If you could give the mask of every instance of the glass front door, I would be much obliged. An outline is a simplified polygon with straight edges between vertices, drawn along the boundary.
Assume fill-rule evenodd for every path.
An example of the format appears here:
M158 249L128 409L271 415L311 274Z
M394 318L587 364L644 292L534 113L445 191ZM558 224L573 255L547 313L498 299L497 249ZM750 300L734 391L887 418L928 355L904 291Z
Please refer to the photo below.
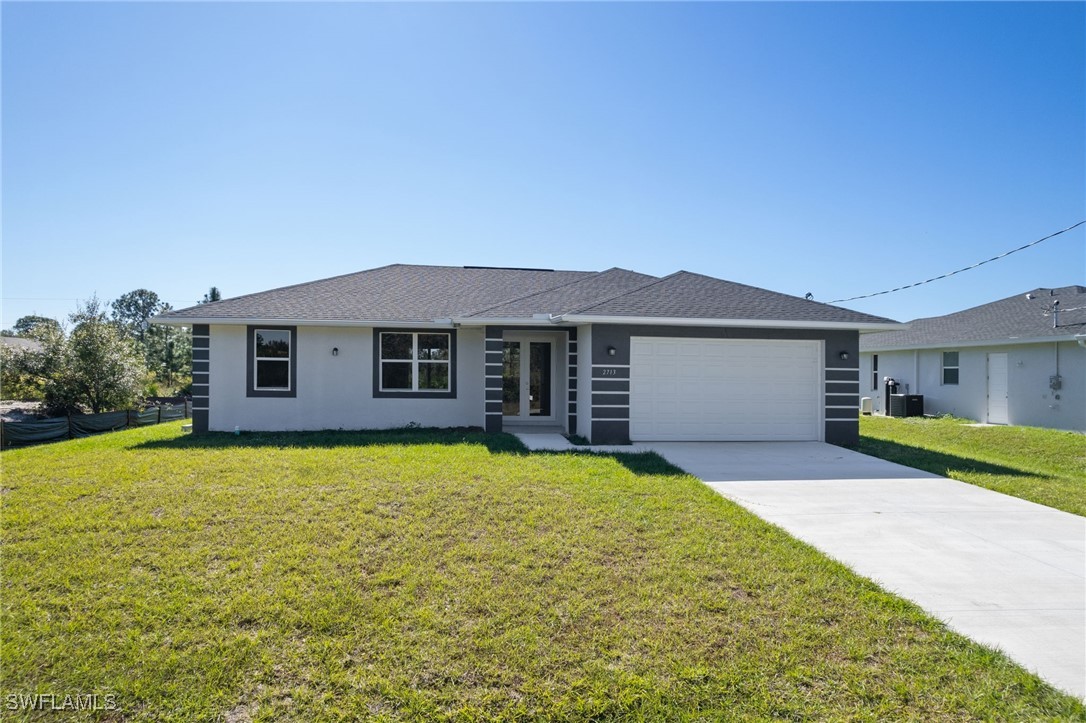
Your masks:
M503 416L526 419L544 419L553 418L553 343L549 341L507 338L503 343Z

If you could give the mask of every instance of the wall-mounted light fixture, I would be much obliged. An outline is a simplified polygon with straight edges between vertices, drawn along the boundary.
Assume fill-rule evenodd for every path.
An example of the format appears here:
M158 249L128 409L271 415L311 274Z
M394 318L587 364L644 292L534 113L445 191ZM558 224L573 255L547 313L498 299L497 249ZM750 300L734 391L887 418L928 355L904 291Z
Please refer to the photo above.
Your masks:
M334 356L338 356L339 351L338 347L333 347L332 351L332 355Z
M843 361L848 360L849 358L849 352L847 351L841 351L839 354L839 358Z
M617 349L613 346L608 346L607 349L607 355L612 357L616 355L617 351Z

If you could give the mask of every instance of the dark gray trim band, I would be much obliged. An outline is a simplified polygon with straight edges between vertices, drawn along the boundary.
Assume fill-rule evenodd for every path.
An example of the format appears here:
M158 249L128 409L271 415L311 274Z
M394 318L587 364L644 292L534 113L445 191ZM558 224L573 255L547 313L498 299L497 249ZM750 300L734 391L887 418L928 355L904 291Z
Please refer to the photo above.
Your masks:
M627 444L630 442L629 435L629 420L593 420L591 424L591 440L593 444Z

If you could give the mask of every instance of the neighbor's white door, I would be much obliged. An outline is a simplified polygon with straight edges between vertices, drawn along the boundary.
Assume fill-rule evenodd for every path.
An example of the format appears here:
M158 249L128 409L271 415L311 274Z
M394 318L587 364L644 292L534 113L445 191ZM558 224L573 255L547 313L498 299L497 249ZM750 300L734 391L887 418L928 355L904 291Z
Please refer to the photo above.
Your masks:
M630 437L636 441L804 441L821 439L823 393L821 347L819 341L694 339L688 338L636 337L631 338Z
M1008 362L1006 353L991 353L987 355L988 367L987 389L988 403L987 422L991 424L1009 424L1008 399Z

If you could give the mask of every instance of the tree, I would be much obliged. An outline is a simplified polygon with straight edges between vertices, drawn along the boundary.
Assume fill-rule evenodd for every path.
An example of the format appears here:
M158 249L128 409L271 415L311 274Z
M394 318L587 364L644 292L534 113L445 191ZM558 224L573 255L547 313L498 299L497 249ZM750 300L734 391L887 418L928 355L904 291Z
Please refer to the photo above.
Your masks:
M102 304L96 297L79 307L69 318L74 327L66 340L47 345L44 352L47 357L43 366L50 375L44 384L45 405L53 412L74 411L87 406L95 413L130 407L142 393L146 370L140 351L134 341L122 335L115 324L107 320Z
M150 318L160 312L164 305L155 292L144 289L137 289L121 296L111 304L113 321L123 333L142 344L144 341Z
M221 294L218 288L213 285L204 296L200 304L221 301Z
M5 399L40 400L44 399L46 383L58 373L67 341L59 324L50 318L51 324L42 324L35 329L36 339L42 345L37 349L11 347L6 345L0 346L0 395Z
M187 327L177 327L155 324L148 329L145 339L146 356L148 368L154 373L159 380L172 387L176 381L180 381L182 387L191 375L191 329ZM171 311L170 305L164 304L161 312Z
M20 318L16 321L13 327L13 336L35 339L40 340L55 332L61 331L61 327L58 321L52 318L35 315L28 315Z

